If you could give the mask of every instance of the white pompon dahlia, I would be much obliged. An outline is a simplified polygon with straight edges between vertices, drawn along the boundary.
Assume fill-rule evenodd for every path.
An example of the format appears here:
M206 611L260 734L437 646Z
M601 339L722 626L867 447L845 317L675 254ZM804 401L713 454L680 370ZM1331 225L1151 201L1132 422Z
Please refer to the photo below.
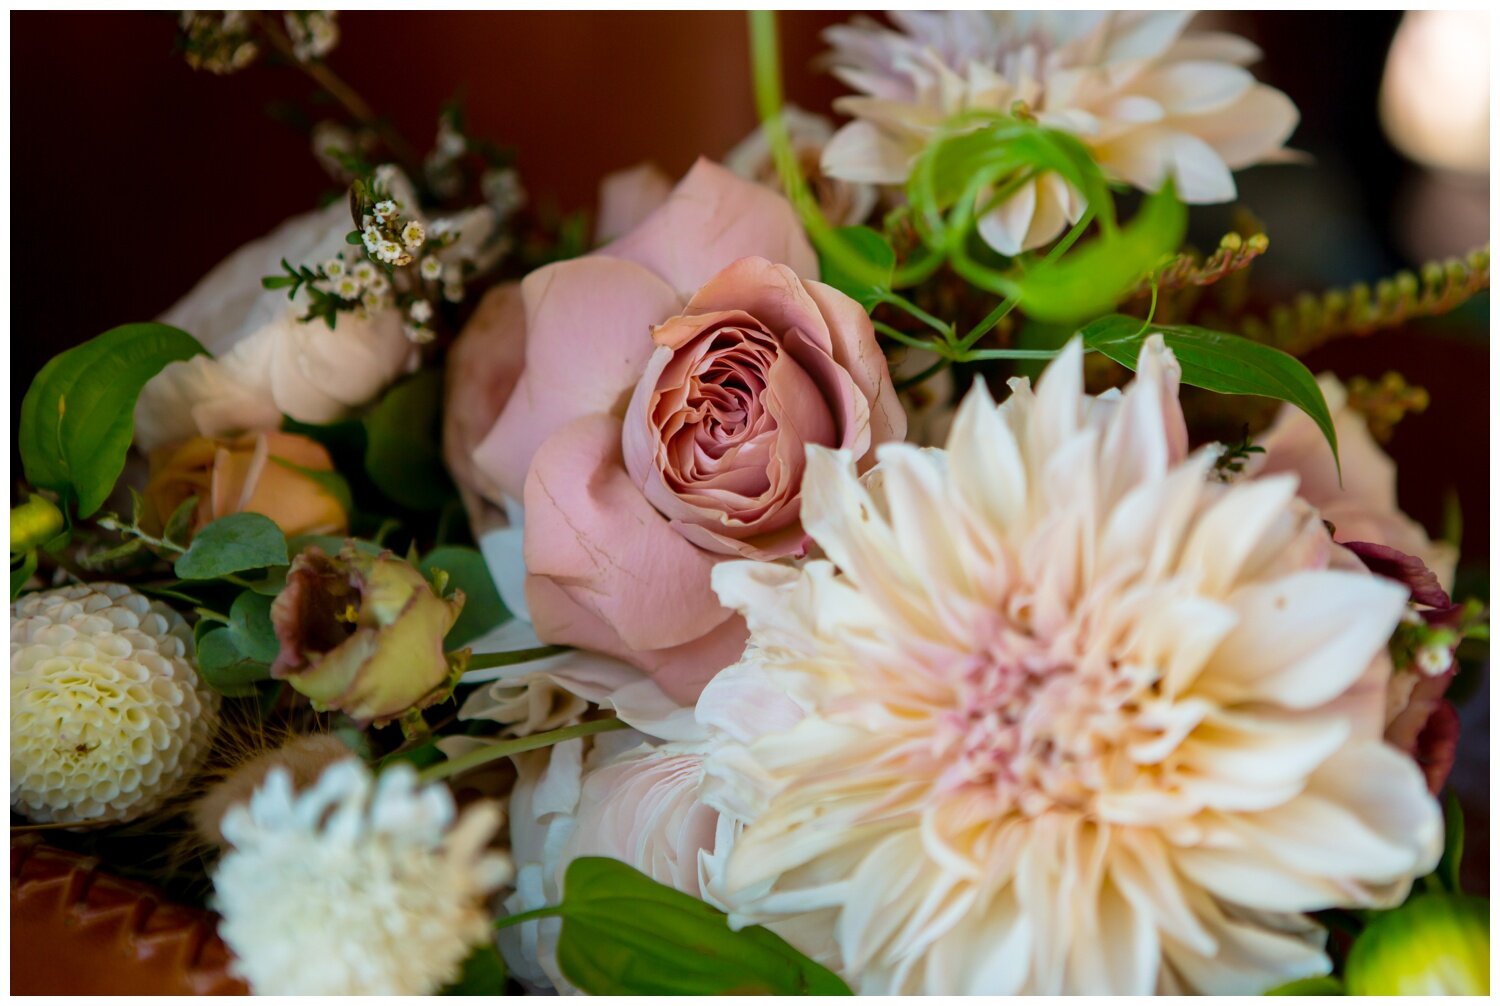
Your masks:
M487 896L511 878L509 858L487 848L502 821L496 804L477 804L456 815L451 793L441 784L420 786L411 767L399 764L376 777L353 757L330 766L310 789L298 795L285 768L273 770L248 802L226 812L220 828L230 848L214 873L215 906L223 916L219 932L237 957L233 967L261 995L431 994L458 977L465 959L492 931Z
M1318 930L1301 913L1336 906L1392 905L1439 858L1442 819L1415 763L1382 741L1388 639L1403 611L1405 589L1361 571L1283 475L1228 485L1209 479L1213 449L1187 456L1176 361L1158 336L1144 346L1136 379L1122 394L1084 395L1080 343L1072 343L1033 390L1021 379L998 408L980 385L965 400L944 451L884 445L873 487L862 487L846 457L813 447L804 479L803 522L828 558L797 568L735 562L714 571L720 598L746 615L752 635L745 657L712 684L764 697L762 730L708 756L708 801L746 823L730 854L722 885L737 920L769 923L868 993L1249 993L1328 969Z
M1256 47L1240 37L1216 32L1183 33L1191 14L1183 12L1087 12L947 11L890 13L896 32L867 19L827 30L833 73L861 94L840 98L835 107L854 118L825 147L822 167L832 178L883 184L904 184L916 155L946 120L966 110L1011 111L1019 102L1044 125L1077 135L1109 173L1139 188L1154 192L1171 175L1179 197L1192 204L1233 200L1237 190L1230 171L1276 158L1298 122L1298 112L1286 94L1258 82L1244 66L1260 58ZM1083 213L1082 199L1058 175L1045 173L981 220L980 233L998 251L1010 255L1048 243Z
M12 604L10 697L11 809L36 822L128 821L155 810L187 784L210 746L218 715L219 696L202 683L192 663L192 634L185 620L169 607L117 583L72 586L26 595Z

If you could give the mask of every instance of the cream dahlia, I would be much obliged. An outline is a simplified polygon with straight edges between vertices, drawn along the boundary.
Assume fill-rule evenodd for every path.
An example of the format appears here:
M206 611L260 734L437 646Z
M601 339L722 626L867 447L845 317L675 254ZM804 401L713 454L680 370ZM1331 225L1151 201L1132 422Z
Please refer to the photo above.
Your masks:
M12 604L10 697L11 809L37 822L129 821L155 810L189 783L209 748L218 721L219 695L202 682L193 664L192 633L183 617L163 604L115 582L70 586L24 596Z
M1258 992L1283 980L1327 971L1320 930L1301 913L1328 907L1391 905L1439 858L1442 819L1414 762L1382 741L1388 640L1404 609L1406 589L1359 569L1284 475L1228 485L1208 479L1214 449L1189 454L1177 394L1179 366L1158 337L1143 347L1137 378L1123 394L1084 395L1080 344L1072 343L1033 390L1021 379L998 408L980 385L965 400L944 451L897 444L881 447L878 484L867 489L841 454L812 448L804 484L804 522L828 558L798 568L738 562L717 569L714 586L750 623L750 648L704 695L732 688L759 706L760 733L724 742L707 759L708 801L746 824L728 859L722 887L738 921L769 923L868 993Z
M898 32L866 20L828 29L833 73L861 94L840 98L835 108L855 118L834 136L823 153L826 174L853 182L903 184L918 153L944 122L962 111L987 110L1009 113L1020 103L1043 125L1076 134L1111 175L1151 192L1173 177L1179 197L1192 204L1230 201L1237 191L1230 171L1275 158L1298 121L1297 109L1282 92L1258 83L1243 67L1260 57L1257 48L1240 37L1214 32L1183 33L1189 12L1075 12L949 11L890 13ZM1084 210L1080 196L1055 174L1043 174L981 220L980 233L998 251L1009 255L1050 242Z
M430 994L458 977L465 957L491 932L486 897L512 876L508 858L487 848L502 819L495 804L475 804L456 816L452 796L444 785L419 786L411 766L397 765L375 779L364 765L352 757L329 766L312 788L297 794L286 768L275 768L247 803L230 808L219 825L230 848L214 873L215 905L224 917L219 932L235 954L234 970L260 995Z

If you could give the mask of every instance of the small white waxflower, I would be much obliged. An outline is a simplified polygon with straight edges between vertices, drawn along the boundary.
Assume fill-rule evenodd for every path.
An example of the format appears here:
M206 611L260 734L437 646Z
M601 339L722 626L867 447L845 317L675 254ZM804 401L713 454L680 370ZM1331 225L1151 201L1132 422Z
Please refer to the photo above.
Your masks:
M393 241L383 240L378 245L375 251L376 257L385 262L392 264L399 264L406 255L400 244Z
M365 227L361 234L364 245L368 253L375 255L384 239L378 228L372 225Z
M435 332L430 328L423 326L407 324L405 330L407 337L412 343L420 345L432 342L435 338Z
M375 266L366 260L356 264L352 270L353 278L363 286L369 286L379 274Z
M451 303L457 303L462 301L464 297L464 286L460 283L448 283L444 285L443 293L444 299Z
M368 313L376 313L382 311L388 307L390 302L387 296L367 289L360 301Z
M398 209L396 202L388 199L379 202L374 206L374 211L377 222L381 223L385 223L397 215Z
M1435 677L1444 673L1449 669L1452 663L1452 652L1449 647L1438 644L1429 644L1420 648L1416 654L1416 662L1422 673L1430 677Z
M443 275L444 283L448 285L462 285L464 273L461 263L454 262L447 264L444 268Z
M127 821L152 811L184 787L207 751L217 722L219 696L201 682L192 662L192 635L184 619L170 608L118 583L71 586L29 595L13 603L11 630L11 806L34 822Z
M423 259L420 264L419 269L421 277L426 280L438 280L443 274L443 263L435 257L429 256Z
M432 305L427 300L417 300L412 304L408 310L408 314L411 320L420 324L424 324L432 318L433 312Z
M378 296L383 296L390 291L390 280L386 275L380 272L376 271L370 280L365 284L367 289Z
M344 276L335 283L333 291L340 298L346 300L357 300L361 292L361 284L351 276Z
M401 239L406 248L410 250L418 250L426 240L426 234L421 222L412 220L405 225L401 233Z
M324 262L322 266L323 273L330 279L337 279L346 275L347 270L347 266L343 259L339 258L332 258Z
M229 848L214 874L215 907L223 916L219 932L236 956L231 968L259 995L430 994L457 978L471 949L487 940L491 928L486 898L513 875L508 857L487 847L503 820L498 804L474 804L457 816L450 791L440 784L420 786L413 768L399 764L375 778L361 761L351 758L331 765L311 788L298 795L285 768L274 769L247 803L229 809L220 826Z

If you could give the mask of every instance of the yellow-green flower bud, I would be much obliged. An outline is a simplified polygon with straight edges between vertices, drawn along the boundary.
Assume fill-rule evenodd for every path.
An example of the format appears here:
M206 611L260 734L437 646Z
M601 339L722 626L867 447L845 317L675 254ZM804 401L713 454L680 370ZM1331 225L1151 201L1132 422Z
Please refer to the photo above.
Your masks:
M1400 908L1380 914L1357 939L1346 961L1346 988L1350 995L1488 995L1489 989L1488 902L1484 899L1460 894L1421 894Z
M12 508L10 519L10 551L14 554L27 552L46 544L63 531L65 518L56 505L44 497L32 494L25 504Z
M272 619L281 648L271 673L311 699L316 707L341 711L358 721L381 724L440 700L452 691L453 675L442 641L461 611L465 597L458 590L446 598L439 596L418 570L387 552L373 557L349 545L335 558L314 547L297 556L288 572L287 585L272 605Z

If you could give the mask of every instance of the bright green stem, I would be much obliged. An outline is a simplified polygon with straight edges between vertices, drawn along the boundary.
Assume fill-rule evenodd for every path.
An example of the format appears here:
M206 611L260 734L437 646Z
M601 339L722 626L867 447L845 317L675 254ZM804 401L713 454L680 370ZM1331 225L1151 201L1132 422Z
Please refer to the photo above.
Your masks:
M515 665L543 659L569 651L572 647L555 645L534 648L494 653L472 655L466 665L466 671L470 671Z
M887 291L881 294L881 301L899 309L910 315L937 332L947 341L951 341L953 334L953 327L950 323L942 321L901 295Z
M617 719L602 719L589 721L547 732L495 743L462 756L430 766L420 774L420 780L425 783L443 780L496 760L518 754L551 746L564 741L600 733L627 728L628 724Z
M563 905L545 906L498 919L494 924L494 930L501 930L530 921L543 918L559 916L563 914Z

